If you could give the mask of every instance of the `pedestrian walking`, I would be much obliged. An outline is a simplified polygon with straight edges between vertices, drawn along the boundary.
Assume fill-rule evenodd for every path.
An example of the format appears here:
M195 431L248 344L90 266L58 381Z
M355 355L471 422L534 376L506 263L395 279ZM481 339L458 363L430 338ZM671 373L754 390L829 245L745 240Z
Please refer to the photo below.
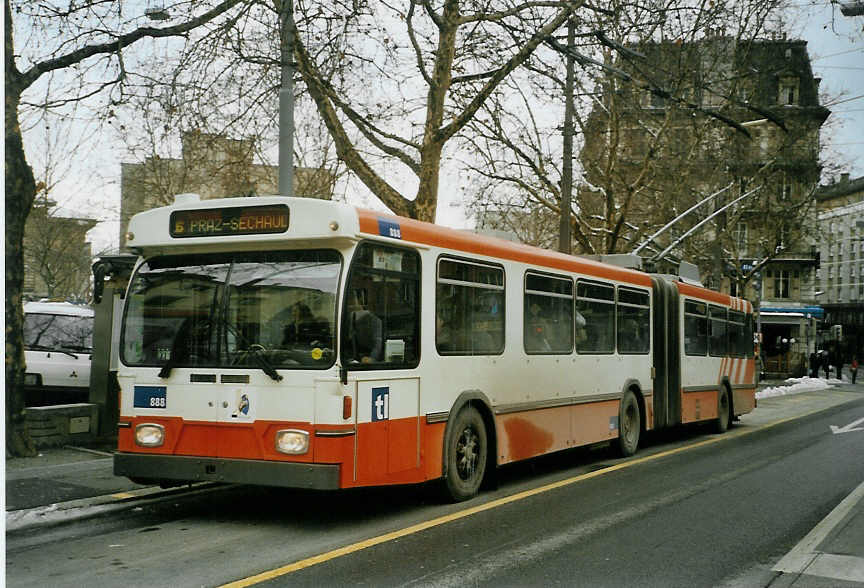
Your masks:
M819 354L815 351L810 354L809 359L809 376L812 378L818 378L819 362Z
M830 358L829 353L825 350L823 350L821 360L821 366L825 373L825 379L830 379Z
M838 353L835 356L836 376L838 380L842 380L842 371L843 363L842 354Z
M855 385L857 375L858 367L858 362L857 356L852 359L850 366L851 378L851 382Z

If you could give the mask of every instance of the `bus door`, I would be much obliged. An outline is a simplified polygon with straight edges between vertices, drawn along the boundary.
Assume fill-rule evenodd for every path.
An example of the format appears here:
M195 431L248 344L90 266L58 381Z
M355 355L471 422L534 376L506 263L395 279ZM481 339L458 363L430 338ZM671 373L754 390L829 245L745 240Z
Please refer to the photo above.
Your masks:
M674 284L660 277L652 277L655 306L654 319L654 370L655 374L653 391L654 427L658 429L680 423L681 406L680 389L680 336L678 312L678 292Z
M419 378L416 371L420 358L420 256L417 251L397 244L374 242L361 242L354 253L345 287L341 320L340 350L341 364L350 376L348 382L354 382L356 426L356 476L359 481L398 481L398 473L416 469L419 465Z
M419 378L413 377L386 379L366 379L361 377L355 381L356 417L356 473L358 481L381 480L393 475L417 469L420 464Z

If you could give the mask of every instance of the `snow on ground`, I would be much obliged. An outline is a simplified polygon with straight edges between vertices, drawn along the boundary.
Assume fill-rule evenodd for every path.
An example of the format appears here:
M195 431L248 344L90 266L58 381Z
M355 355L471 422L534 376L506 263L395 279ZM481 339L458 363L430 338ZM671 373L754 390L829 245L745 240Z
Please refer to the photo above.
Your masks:
M765 388L756 393L756 398L759 399L794 394L811 391L827 389L835 385L843 384L842 380L834 379L830 379L804 377L800 378L790 378L785 381L785 385Z

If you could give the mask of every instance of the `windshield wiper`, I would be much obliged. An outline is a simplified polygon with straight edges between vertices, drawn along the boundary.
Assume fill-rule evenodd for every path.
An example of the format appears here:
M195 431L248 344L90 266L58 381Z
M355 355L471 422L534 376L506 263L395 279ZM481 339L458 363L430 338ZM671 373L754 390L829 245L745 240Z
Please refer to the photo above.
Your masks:
M279 374L262 353L263 349L259 344L253 344L243 351L245 351L253 356L259 364L260 367L265 374L275 381L280 381L284 378ZM241 335L239 338L243 338Z
M38 351L55 352L62 353L70 356L76 359L78 359L77 355L69 350L58 347L54 347L37 344L31 344L29 345L25 345L25 349L30 350Z
M263 348L258 344L252 344L232 325L228 321L221 318L214 318L209 321L211 325L215 323L221 325L235 337L245 345L246 349L242 350L253 356L259 365L260 369L274 381L281 381L283 378L261 353ZM161 379L169 377L172 370L178 359L178 343L182 338L181 336L185 330L190 328L184 324L178 330L173 339L169 358L159 371L158 375Z

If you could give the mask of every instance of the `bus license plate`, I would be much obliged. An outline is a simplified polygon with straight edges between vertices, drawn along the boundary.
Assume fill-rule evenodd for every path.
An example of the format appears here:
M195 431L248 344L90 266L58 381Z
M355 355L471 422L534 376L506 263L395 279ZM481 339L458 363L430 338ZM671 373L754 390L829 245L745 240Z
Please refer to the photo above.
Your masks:
M166 408L166 386L134 386L134 402L133 406L136 408L157 408L162 409Z

